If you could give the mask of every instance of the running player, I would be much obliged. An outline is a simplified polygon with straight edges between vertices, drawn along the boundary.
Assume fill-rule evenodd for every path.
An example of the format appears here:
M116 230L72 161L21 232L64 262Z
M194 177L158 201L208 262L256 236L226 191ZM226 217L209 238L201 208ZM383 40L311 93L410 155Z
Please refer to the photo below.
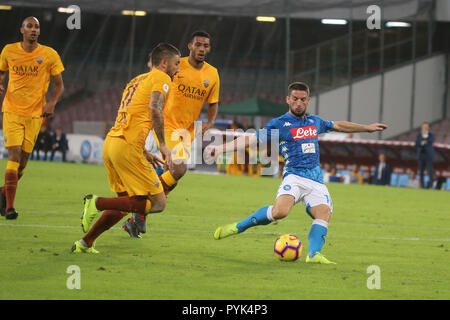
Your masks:
M120 221L126 214L134 212L144 215L163 211L166 203L166 197L159 179L154 169L144 156L146 138L153 127L160 144L160 150L169 168L172 168L171 150L165 145L163 108L170 90L173 76L179 71L180 55L178 49L169 44L161 43L152 50L151 56L153 68L150 72L137 76L129 82L123 93L114 127L110 130L104 143L103 152L103 157L108 176L108 180L112 191L119 195L115 198L107 198L90 195L84 197L84 211L82 217L82 229L87 234L73 245L72 252L79 253L99 253L93 246L94 241L104 232ZM90 227L95 217L100 211L104 212L92 228Z
M51 116L54 112L55 106L64 90L62 75L64 67L58 54L54 49L38 43L38 38L40 34L40 23L36 17L27 17L22 23L20 30L23 36L23 41L6 45L1 52L0 61L0 96L4 91L3 83L7 71L9 71L9 81L2 107L3 115L3 129L5 145L8 151L8 160L5 173L5 185L1 188L0 203L0 212L7 219L16 219L18 214L14 207L14 202L19 179L23 176L29 157L33 150L44 117ZM52 97L47 103L45 98L50 81L51 76L55 85Z
M172 150L173 168L166 171L160 176L166 195L174 188L187 171L187 161L189 160L191 147L194 136L195 122L198 118L204 104L208 102L208 121L202 124L202 135L209 129L213 127L218 111L220 81L217 69L206 62L206 58L211 49L211 37L206 31L197 31L192 33L188 46L189 56L181 58L180 65L180 72L174 77L173 88L164 109L164 117L165 121L164 134L167 146ZM139 232L145 233L146 227L145 215L132 214L134 215L123 223L123 229L129 233L131 237L139 237Z
M330 195L324 183L320 166L318 135L329 130L344 132L370 132L386 130L387 126L379 123L364 125L343 121L326 121L317 116L305 114L310 100L310 89L305 83L296 82L289 85L286 100L290 110L285 114L268 122L264 129L249 137L241 137L229 143L217 146L208 146L205 152L213 156L226 152L232 152L239 146L253 144L257 140L261 141L279 138L279 150L285 161L283 172L283 179L277 194L275 204L271 206L263 206L247 218L239 222L217 227L213 238L217 240L240 233L253 226L268 224L275 220L286 217L294 205L301 201L305 207L308 214L314 219L309 234L309 247L306 262L328 264L332 263L321 254L321 250L324 244L333 207Z

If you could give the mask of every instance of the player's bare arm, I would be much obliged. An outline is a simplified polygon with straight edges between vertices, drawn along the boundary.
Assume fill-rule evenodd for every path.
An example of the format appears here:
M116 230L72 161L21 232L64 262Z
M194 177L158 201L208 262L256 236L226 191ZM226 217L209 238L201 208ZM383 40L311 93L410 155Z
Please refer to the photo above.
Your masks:
M53 114L56 104L59 100L61 96L64 91L64 85L61 73L57 75L53 76L53 81L55 86L53 91L52 98L43 106L42 111L42 117L47 117Z
M212 128L213 128L218 112L218 103L211 103L213 104L209 104L208 111L208 119L207 123L202 125L202 135L204 135L206 131Z
M379 123L375 123L367 125L363 125L355 123L344 121L334 121L334 126L332 130L334 131L350 133L357 132L369 132L382 131L386 129L387 129L387 125Z
M3 83L4 80L6 75L6 71L0 71L0 96L2 96L4 92L4 88Z
M165 145L164 132L164 127L163 108L165 99L164 95L160 92L155 91L151 93L150 110L151 115L155 132L160 143Z
M249 145L253 145L257 143L258 139L255 135L245 135L237 138L227 143L216 146L209 145L205 150L206 154L210 155L212 157L217 157L219 154L237 151L245 150Z
M155 91L151 93L150 108L150 113L152 117L153 127L156 135L160 144L160 151L169 167L173 166L171 158L171 154L170 149L166 146L164 136L164 125L163 108L165 100L164 96L161 92Z

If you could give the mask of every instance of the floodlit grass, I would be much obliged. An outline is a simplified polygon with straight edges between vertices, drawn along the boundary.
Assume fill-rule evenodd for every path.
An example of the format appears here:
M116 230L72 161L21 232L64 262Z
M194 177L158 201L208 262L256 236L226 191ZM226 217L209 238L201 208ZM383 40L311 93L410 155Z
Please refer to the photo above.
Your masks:
M100 255L72 254L70 249L74 241L82 237L80 222L83 195L91 193L104 196L113 196L109 188L103 166L30 161L24 176L20 181L15 206L20 216L14 221L0 219L0 299L205 299L270 299L450 299L450 278L448 271L450 260L450 193L444 191L403 189L386 187L333 184L328 185L334 204L334 210L323 254L338 265L311 265L304 262L308 244L308 236L311 220L299 203L287 218L276 224L252 228L242 234L218 241L212 240L216 226L241 220L262 206L273 204L280 179L228 176L217 176L188 173L170 195L165 212L149 216L148 230L143 239L132 239L120 228L121 223L103 234L95 243ZM303 254L298 262L279 262L273 254L273 244L277 236L285 233L294 233L304 242ZM80 266L81 274L81 289L68 290L66 282L70 275L66 271L70 265ZM381 289L368 290L367 280L372 274L367 273L367 268L372 265L380 266ZM3 159L0 163L2 178L7 162Z

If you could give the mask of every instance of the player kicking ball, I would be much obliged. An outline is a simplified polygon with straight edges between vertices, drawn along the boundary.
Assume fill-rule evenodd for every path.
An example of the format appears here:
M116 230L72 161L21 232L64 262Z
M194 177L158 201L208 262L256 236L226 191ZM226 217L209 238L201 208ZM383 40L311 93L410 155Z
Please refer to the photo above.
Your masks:
M343 121L326 121L315 115L307 115L306 111L310 100L310 88L304 83L296 82L289 85L286 100L290 110L285 114L268 122L264 128L251 136L243 136L231 142L217 146L208 146L204 152L214 157L222 153L233 152L253 144L257 141L261 142L265 140L269 141L277 136L279 140L279 150L285 161L282 182L278 189L275 204L271 206L264 206L242 221L218 227L214 234L214 239L218 240L241 233L254 226L261 225L266 225L276 220L284 218L288 215L294 205L301 201L307 212L313 219L312 225L308 236L309 246L306 261L308 263L335 264L322 255L321 251L325 241L333 206L329 192L324 183L320 165L320 157L318 135L331 130L341 132L372 132L385 130L388 126L378 123L364 125Z

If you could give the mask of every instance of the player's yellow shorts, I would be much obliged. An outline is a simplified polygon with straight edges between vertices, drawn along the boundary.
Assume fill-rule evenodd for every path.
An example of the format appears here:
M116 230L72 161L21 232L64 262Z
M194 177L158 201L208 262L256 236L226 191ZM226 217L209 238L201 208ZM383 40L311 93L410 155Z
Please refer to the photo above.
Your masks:
M25 117L8 112L3 113L3 126L4 144L6 148L14 146L22 146L22 150L27 153L32 153L32 152L42 124L42 118L33 118Z
M108 177L109 184L112 191L118 193L127 192L129 196L143 196L159 194L163 192L163 188L156 172L150 163L144 157L142 148L129 144L122 137L113 137L107 136L104 143L103 150L103 158Z
M191 148L194 137L194 132L186 129L165 129L164 132L166 146L172 151L172 159L176 164L176 161L180 161L187 162L190 157ZM159 148L159 142L156 136L156 134L153 129L154 136Z

